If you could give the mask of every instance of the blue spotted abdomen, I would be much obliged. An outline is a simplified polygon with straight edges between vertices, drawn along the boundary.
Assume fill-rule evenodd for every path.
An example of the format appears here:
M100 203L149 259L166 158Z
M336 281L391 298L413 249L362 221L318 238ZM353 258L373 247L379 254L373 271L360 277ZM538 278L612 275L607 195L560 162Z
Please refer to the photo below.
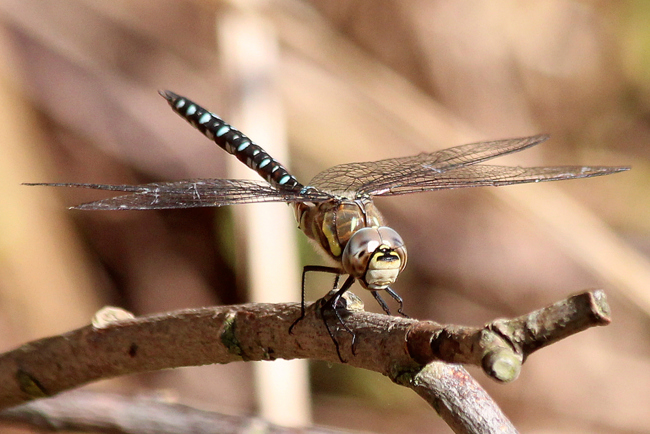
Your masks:
M294 176L288 173L285 167L275 160L263 149L242 133L225 122L219 117L186 98L169 91L161 91L161 95L168 101L173 110L183 117L206 136L229 153L234 155L249 167L255 171L273 186L288 188L303 188Z

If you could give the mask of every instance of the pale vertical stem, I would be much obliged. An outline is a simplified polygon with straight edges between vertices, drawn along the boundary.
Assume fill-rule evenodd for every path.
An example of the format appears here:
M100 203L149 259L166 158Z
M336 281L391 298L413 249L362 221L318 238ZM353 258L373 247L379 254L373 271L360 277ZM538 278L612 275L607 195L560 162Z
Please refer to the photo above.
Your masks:
M283 113L276 76L278 72L278 48L275 33L268 23L251 14L240 11L232 11L220 16L217 25L220 51L227 87L233 97L229 99L227 120L261 146L275 159L287 166L288 152L284 128ZM238 231L245 248L247 278L250 300L256 302L283 302L299 300L300 285L296 243L296 224L290 208L285 204L253 204L234 208L236 223L242 225ZM287 426L310 425L311 415L307 362L303 360L289 361L257 362L255 366L255 379L260 415L269 421ZM230 177L259 179L258 175L233 157L229 161Z

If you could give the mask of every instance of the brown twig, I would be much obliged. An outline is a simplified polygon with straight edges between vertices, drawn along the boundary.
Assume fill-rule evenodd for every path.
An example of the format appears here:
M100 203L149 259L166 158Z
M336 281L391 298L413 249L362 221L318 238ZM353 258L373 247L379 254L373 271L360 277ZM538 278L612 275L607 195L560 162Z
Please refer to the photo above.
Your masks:
M496 320L480 328L457 326L442 326L433 322L421 322L413 326L409 332L408 343L409 352L415 360L422 364L437 360L481 366L487 375L501 382L513 381L519 374L521 366L527 357L536 350L591 327L606 325L611 322L609 309L604 292L599 290L576 295L546 307L516 318Z
M462 366L441 362L432 362L422 369L405 384L416 392L431 405L455 433L492 433L507 434L518 433L515 428L482 387Z
M90 431L99 433L122 434L148 433L169 434L201 433L206 434L238 434L244 432L262 432L272 434L332 434L350 432L319 427L313 427L301 429L278 426L255 417L226 415L197 409L165 400L165 397L139 396L132 397L114 394L83 391L75 391L62 394L56 397L32 402L0 412L0 420L24 424L44 430L57 431Z
M186 310L139 318L105 312L89 326L62 335L35 341L0 356L0 409L30 400L53 395L89 382L121 375L176 367L248 360L311 358L337 363L339 359L321 318L318 303L310 304L307 315L289 335L288 328L301 312L299 304L251 304ZM478 410L480 418L469 417L475 424L491 420L501 428L509 424L496 405L462 367L442 364L436 361L472 364L482 367L488 375L500 381L510 381L516 378L526 357L535 350L592 326L608 324L608 308L603 291L594 291L572 297L519 318L494 321L481 328L443 325L354 310L343 311L346 323L357 335L356 355L352 355L349 332L339 331L337 337L342 353L350 365L380 372L398 383L412 388L429 402L456 432L476 432L463 420Z

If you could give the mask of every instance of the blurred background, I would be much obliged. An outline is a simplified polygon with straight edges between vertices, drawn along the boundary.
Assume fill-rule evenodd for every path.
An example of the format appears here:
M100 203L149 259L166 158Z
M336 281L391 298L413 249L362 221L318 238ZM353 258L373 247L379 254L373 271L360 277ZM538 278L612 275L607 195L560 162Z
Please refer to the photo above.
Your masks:
M7 351L31 340L86 326L97 309L110 304L142 315L183 308L257 301L299 301L300 264L324 264L298 231L286 204L210 209L128 212L79 212L65 207L104 197L101 192L20 186L20 182L82 182L128 184L205 177L247 177L247 169L176 116L156 91L165 88L189 97L234 124L286 165L304 184L320 171L339 163L405 156L480 140L549 133L552 140L524 153L496 160L495 165L633 165L633 171L601 178L522 186L444 191L376 200L390 225L403 236L409 251L409 265L394 287L412 318L477 326L496 318L520 315L586 289L604 288L612 308L613 324L589 330L538 352L525 363L521 377L511 385L498 385L470 369L522 432L650 432L648 392L650 388L650 146L650 3L645 1L476 0L336 0L214 1L204 0L76 1L0 0L0 350ZM382 433L446 431L446 427L423 401L374 372L316 363L287 365L282 374L265 372L268 364L241 363L152 373L108 381L90 387L136 394L165 390L184 403L228 414L274 415L281 424L313 423ZM307 283L309 300L326 294L331 281L315 277ZM370 311L380 309L355 286ZM287 414L268 406L278 401ZM268 382L281 377L283 388Z

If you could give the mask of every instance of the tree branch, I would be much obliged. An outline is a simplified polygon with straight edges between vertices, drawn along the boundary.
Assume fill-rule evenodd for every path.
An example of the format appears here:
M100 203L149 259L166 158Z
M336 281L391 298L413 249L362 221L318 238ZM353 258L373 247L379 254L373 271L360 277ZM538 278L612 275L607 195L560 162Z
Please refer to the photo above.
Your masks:
M431 405L455 433L492 433L507 434L518 433L515 428L487 393L480 385L462 366L441 362L432 362L419 371L406 386L410 387Z
M602 289L573 296L549 306L513 319L498 319L478 328L459 326L442 326L434 322L422 321L412 327L409 332L408 341L409 354L422 365L437 359L453 363L472 364L482 367L487 375L501 382L508 382L517 378L523 363L528 356L537 350L590 327L607 325L611 322L609 305Z
M138 396L132 397L115 394L84 391L75 391L62 394L54 398L45 399L28 403L0 412L0 420L24 424L44 430L58 431L88 431L111 434L130 434L141 433L174 434L199 433L208 434L239 434L245 432L255 432L275 434L341 434L348 431L328 429L322 427L300 428L289 428L271 424L256 417L227 415L197 409L173 402L164 401L164 397Z
M35 341L0 356L0 408L55 394L96 380L134 373L179 367L238 361L310 358L339 363L334 345L323 324L320 303L309 304L306 316L289 335L288 328L300 314L300 304L250 304L192 309L132 319L121 310L100 311L92 325L61 335ZM535 350L592 326L609 324L609 310L603 292L599 290L575 296L515 319L494 321L482 327L443 326L436 323L363 312L358 304L349 304L348 309L339 311L357 337L356 353L352 354L350 334L340 329L336 333L341 352L348 364L382 373L397 383L411 388L427 400L457 432L477 432L462 420L474 410L484 412L479 419L469 418L478 424L493 419L496 426L511 427L496 405L462 367L435 362L465 363L481 366L488 375L500 381L510 381L516 378L526 357ZM336 331L336 319L327 312L328 324Z

